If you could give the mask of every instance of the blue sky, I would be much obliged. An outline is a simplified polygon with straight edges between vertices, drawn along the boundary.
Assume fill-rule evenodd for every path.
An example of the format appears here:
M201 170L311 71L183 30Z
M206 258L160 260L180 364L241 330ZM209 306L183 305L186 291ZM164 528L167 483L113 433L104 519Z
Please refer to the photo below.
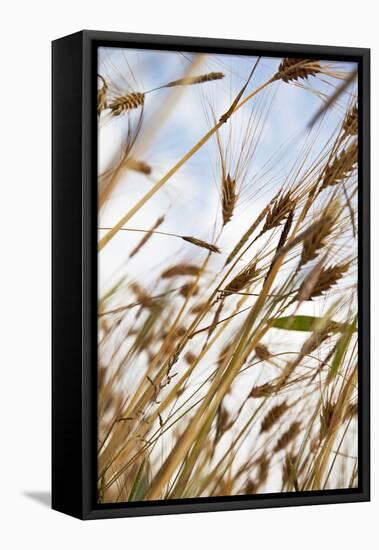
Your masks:
M215 55L196 56L188 53L110 48L99 48L99 72L113 82L119 89L119 94L134 91L147 91L184 75L195 58L198 62L196 74L219 70L226 74L223 80L201 85L160 90L146 95L143 127L135 148L136 155L152 164L153 171L151 180L130 171L120 182L100 219L100 226L112 226L151 186L161 176L195 144L211 126L212 110L217 118L226 111L248 77L257 58L247 56ZM234 141L242 140L252 111L256 113L267 112L263 131L243 185L248 191L242 192L238 211L240 223L226 228L222 237L225 248L232 246L236 236L248 225L263 203L273 196L288 174L308 135L307 124L323 103L316 94L296 86L279 82L272 85L241 109L230 122ZM146 229L164 212L168 213L162 230L196 235L207 240L212 234L215 216L220 215L219 184L220 170L215 139L211 139L133 219L129 227ZM115 269L118 277L124 263L126 251L135 245L141 235L122 232L118 234L102 253L100 264L100 280L103 290L113 280ZM128 116L101 120L99 162L100 173L109 166L109 160L120 153L128 122ZM246 93L266 81L275 73L281 60L276 58L262 58ZM151 256L166 254L167 258L173 257L184 248L181 241L168 239L151 239L148 246ZM332 110L324 121L313 149L313 155L317 155L332 130L341 123L342 111ZM173 110L145 149L144 144L154 118L167 108ZM317 80L312 78L304 84L329 94L334 90L327 82L332 80L322 75ZM137 274L147 266L140 265L138 255L128 266L128 275ZM352 64L327 61L323 63L340 71L351 72ZM272 169L262 178L262 167L276 154ZM220 131L226 137L230 129L225 127Z

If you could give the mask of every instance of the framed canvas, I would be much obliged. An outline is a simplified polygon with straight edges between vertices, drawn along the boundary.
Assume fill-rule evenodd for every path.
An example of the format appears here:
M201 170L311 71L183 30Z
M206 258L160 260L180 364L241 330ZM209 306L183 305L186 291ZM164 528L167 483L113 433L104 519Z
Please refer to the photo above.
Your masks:
M52 508L83 519L365 501L369 499L370 468L369 301L369 49L86 31L53 41L53 295Z

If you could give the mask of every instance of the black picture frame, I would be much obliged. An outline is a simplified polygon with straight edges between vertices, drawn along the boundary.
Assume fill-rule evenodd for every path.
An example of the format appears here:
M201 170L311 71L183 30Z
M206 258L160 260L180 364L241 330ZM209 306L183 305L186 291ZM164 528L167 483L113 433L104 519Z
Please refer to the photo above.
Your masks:
M370 49L308 45L108 32L85 30L52 42L52 128L53 186L52 203L53 221L52 280L52 509L83 519L89 519L230 510L366 501L370 500ZM275 56L294 56L358 62L359 80L359 266L358 273L359 307L359 487L355 489L312 491L299 493L271 494L100 505L96 503L96 425L97 373L96 363L97 323L96 316L97 286L96 205L97 148L96 83L97 49L100 45L151 49Z

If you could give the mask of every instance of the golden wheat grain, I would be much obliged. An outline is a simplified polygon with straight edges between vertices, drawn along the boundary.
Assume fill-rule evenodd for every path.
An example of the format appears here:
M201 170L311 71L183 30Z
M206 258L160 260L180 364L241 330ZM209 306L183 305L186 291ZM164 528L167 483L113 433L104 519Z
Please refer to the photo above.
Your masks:
M283 227L277 247L276 252L278 255L280 251L283 246L284 246L286 242L291 229L294 217L294 208L292 208L288 213L286 222Z
M236 276L228 284L224 289L220 296L222 298L234 293L240 292L242 290L252 282L255 277L260 271L256 267L256 262L251 262Z
M289 444L295 440L298 435L300 431L301 426L301 422L295 420L290 426L287 431L283 433L279 439L274 447L273 452L276 453L286 448Z
M287 215L287 219L280 236L276 249L274 256L265 276L264 283L265 284L273 269L277 259L286 243L288 236L292 226L294 215L294 209L291 209Z
M259 398L271 396L272 394L275 390L275 386L271 383L267 382L268 383L262 384L263 385L253 387L249 394L249 397L254 398Z
M306 79L310 76L314 76L320 72L322 68L319 60L304 59L298 58L284 58L279 67L275 77L276 80L280 79L287 83L295 80L302 79Z
M344 120L343 125L344 134L353 136L357 134L358 132L358 108L355 104L347 114Z
M257 488L261 488L266 482L268 478L269 472L270 463L270 459L267 455L263 454L257 459L258 468L257 477Z
M316 258L319 252L325 245L325 241L330 234L332 230L333 226L333 220L331 216L325 215L323 218L318 230L313 232L307 237L303 240L303 247L300 262L300 267L305 265L312 260Z
M249 228L243 235L237 243L228 257L225 263L226 266L233 260L244 245L252 235L262 221L265 217L273 201L267 204Z
M222 209L223 225L226 225L231 219L233 215L236 202L237 198L236 189L236 182L229 174L222 180Z
M118 116L130 110L135 109L144 105L145 97L145 93L136 92L132 92L126 95L118 96L111 101L108 106L113 116Z
M295 298L297 301L300 297L304 300L310 300L321 295L329 290L333 286L337 284L338 282L348 270L351 262L346 262L341 264L332 266L321 270L316 281L314 283L308 290L305 295L304 290L308 285L308 278L307 276L301 285L300 285L298 293Z
M358 415L358 402L353 402L355 403L350 403L347 408L343 419L344 422Z
M133 282L130 286L138 301L141 305L141 306L146 307L148 308L153 306L154 305L154 301L147 292L143 289L139 283L135 282Z
M189 297L190 296L194 296L198 294L199 288L198 286L191 283L189 283L182 286L179 292L185 298Z
M191 313L196 315L197 314L202 313L209 307L209 303L205 301L195 305L190 309Z
M284 486L288 484L292 485L295 477L296 477L296 456L291 453L286 453L285 459L284 459L282 467L282 482Z
M102 82L102 86L98 89L97 104L97 113L99 117L101 113L101 112L107 108L107 96L108 86L104 78L100 75L98 75L98 78L100 78Z
M201 268L195 265L190 264L180 263L169 268L162 272L161 275L162 278L171 278L177 276L198 276L201 272Z
M291 192L289 191L284 195L283 195L273 203L275 204L268 210L265 223L263 227L262 232L263 233L276 227L279 226L289 213L289 212L293 210L295 205L294 201L291 198Z
M329 401L322 406L322 410L320 416L320 426L319 439L322 440L327 436L331 425L333 416L336 408L336 403Z
M219 253L220 253L220 249L216 246L200 239L189 236L180 236L180 238L195 245L196 246L206 249L212 252Z
M322 343L326 341L330 336L333 331L333 325L328 322L326 326L319 330L315 330L311 335L304 343L301 347L299 357L302 355L309 355L313 353L316 349L320 347Z
M185 361L190 365L192 365L196 360L196 355L190 351L188 351L184 357Z
M320 188L320 191L330 186L335 185L350 176L358 161L358 150L357 141L355 141L347 148L342 150L340 154L336 156L331 164L327 166L324 175L322 184Z
M243 494L256 494L256 493L258 489L256 482L251 479L249 479L246 484L243 490Z
M125 162L125 165L131 170L141 173L145 175L150 175L152 172L152 167L146 162L142 160L131 157Z
M270 430L278 421L285 413L289 408L287 403L288 402L284 401L279 404L272 407L268 412L263 419L261 424L261 428L260 432L262 433Z
M221 404L218 409L216 419L216 427L215 442L218 442L221 437L229 430L232 424L229 413L225 407Z
M258 359L262 360L260 361L265 361L269 360L272 356L272 355L268 349L264 344L260 343L255 346L254 351Z
M198 76L188 77L181 78L176 80L172 81L162 87L168 88L167 87L183 86L194 85L208 82L223 79L225 75L221 72L212 72L204 74Z

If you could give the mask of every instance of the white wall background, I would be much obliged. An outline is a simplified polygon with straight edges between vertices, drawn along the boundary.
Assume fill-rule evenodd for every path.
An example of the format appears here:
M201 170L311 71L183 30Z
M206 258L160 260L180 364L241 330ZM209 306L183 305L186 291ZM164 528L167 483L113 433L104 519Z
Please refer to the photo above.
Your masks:
M0 390L0 545L7 549L30 548L34 549L101 548L175 549L214 548L218 550L243 547L307 549L332 548L355 549L359 546L373 548L378 540L378 457L376 436L378 408L375 337L373 343L373 499L371 503L283 509L113 520L83 523L52 511L46 506L50 481L50 40L83 28L151 33L188 35L368 47L372 47L373 113L372 121L373 153L373 213L378 211L378 193L376 188L377 164L374 152L378 149L376 97L378 93L377 53L379 48L375 3L370 0L318 0L314 3L297 0L274 2L192 0L188 3L176 0L147 0L143 2L66 0L61 2L15 1L2 5L0 85L1 178L0 223L1 238L0 301L1 367ZM378 216L373 215L373 283L378 261L375 238L379 229ZM375 336L378 291L373 287L373 332Z

